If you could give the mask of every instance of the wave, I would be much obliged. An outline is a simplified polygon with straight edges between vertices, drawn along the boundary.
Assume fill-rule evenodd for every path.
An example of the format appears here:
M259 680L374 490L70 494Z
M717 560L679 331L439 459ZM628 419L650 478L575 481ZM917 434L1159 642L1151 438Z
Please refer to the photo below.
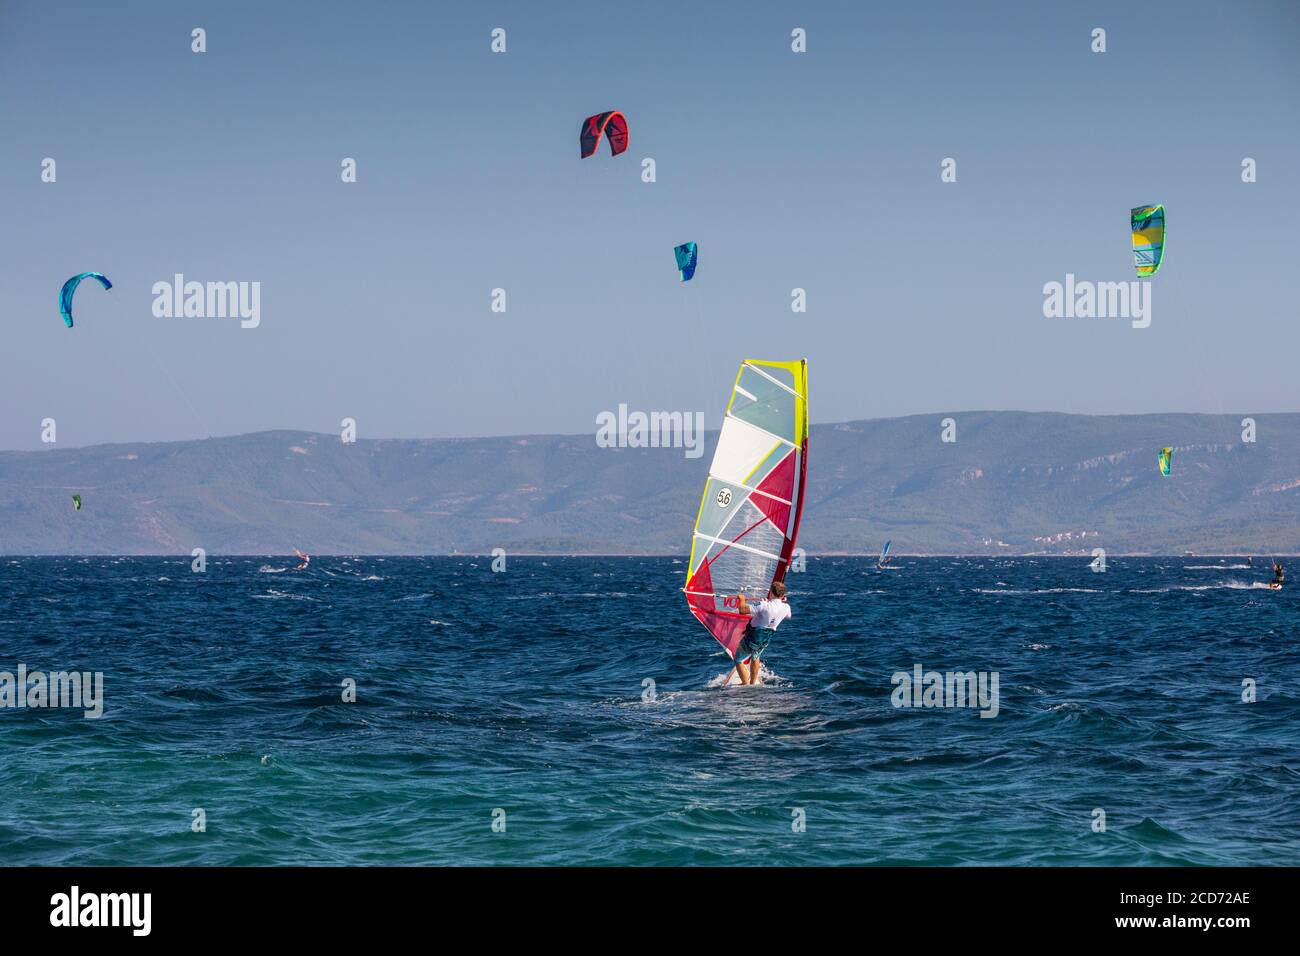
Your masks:
M601 593L591 592L578 592L560 593L545 591L534 594L528 594L507 596L503 600L512 601L529 601L539 599L564 599L579 598L590 599L621 598L630 597L629 592L615 591Z
M1033 589L993 589L975 588L971 589L974 593L991 594L1048 594L1071 593L1105 593L1104 589L1084 588L1055 588Z
M1269 584L1264 582L1228 581L1211 584L1199 585L1173 585L1161 588L1143 589L1130 589L1128 593L1165 593L1173 591L1204 591L1224 589L1245 590L1270 590Z
M740 685L739 675L733 667L727 671L717 674L707 682L706 686L710 688L720 688L726 680L728 686L735 687ZM773 685L788 686L789 682L773 671L760 660L760 682L758 686Z
M316 601L316 599L307 595L292 594L287 592L282 592L274 590L269 590L266 594L252 595L254 599L276 600L283 599L305 601Z

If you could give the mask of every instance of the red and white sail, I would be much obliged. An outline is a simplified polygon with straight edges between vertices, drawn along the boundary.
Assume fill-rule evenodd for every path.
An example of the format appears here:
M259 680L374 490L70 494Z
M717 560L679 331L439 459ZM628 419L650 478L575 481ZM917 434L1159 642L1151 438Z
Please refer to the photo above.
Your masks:
M774 582L784 579L794 550L804 498L808 429L806 360L766 361L749 359L742 362L731 396L697 517L685 590L690 610L733 657L749 620L738 613L737 594L743 592L749 600L761 600Z

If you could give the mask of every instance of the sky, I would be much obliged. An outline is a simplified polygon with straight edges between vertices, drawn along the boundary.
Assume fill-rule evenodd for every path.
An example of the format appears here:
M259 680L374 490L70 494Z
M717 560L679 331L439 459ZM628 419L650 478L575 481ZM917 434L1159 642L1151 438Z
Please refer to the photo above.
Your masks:
M864 3L218 3L0 1L0 449L40 449L41 420L54 417L60 446L181 439L290 427L336 433L352 417L362 438L593 432L602 410L702 411L716 428L740 360L807 357L814 423L983 408L1101 414L1180 411L1247 413L1300 410L1300 299L1294 288L1300 231L1300 3ZM1134 280L1128 210L1152 202L1167 206L1167 258L1151 283L1152 325L1136 330L1127 320L1044 317L1046 282ZM260 321L154 316L154 284L180 273L193 282L260 282ZM579 159L578 130L585 115L621 109L632 131L627 153ZM106 273L114 289L83 285L67 330L56 307L62 281L85 270ZM672 247L699 243L697 277L679 283ZM1242 183L1243 158L1256 160L1258 182ZM943 159L956 159L957 182L940 181ZM206 30L207 52L191 52L193 28ZM1092 30L1105 28L1107 52L1092 53ZM793 29L806 30L807 53L791 51ZM356 159L357 182L341 181L343 159ZM491 52L491 32L506 30L506 53ZM794 288L806 290L807 312L790 310ZM491 311L494 288L506 290L506 312ZM44 159L56 160L57 182L42 182ZM642 182L644 159L654 159L656 182Z

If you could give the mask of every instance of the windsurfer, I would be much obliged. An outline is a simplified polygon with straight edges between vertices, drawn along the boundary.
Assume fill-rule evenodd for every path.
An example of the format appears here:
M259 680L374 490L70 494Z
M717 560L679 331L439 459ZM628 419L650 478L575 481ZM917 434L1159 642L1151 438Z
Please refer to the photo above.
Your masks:
M755 607L751 606L743 593L738 595L738 611L742 615L750 618L743 637L735 652L735 669L739 674L741 683L753 685L758 683L761 668L759 658L771 639L772 634L781 622L791 616L791 610L786 599L787 589L784 582L773 582L766 598ZM745 663L747 657L750 663Z
M304 570L309 566L310 556L295 548L294 552L301 562L294 570Z

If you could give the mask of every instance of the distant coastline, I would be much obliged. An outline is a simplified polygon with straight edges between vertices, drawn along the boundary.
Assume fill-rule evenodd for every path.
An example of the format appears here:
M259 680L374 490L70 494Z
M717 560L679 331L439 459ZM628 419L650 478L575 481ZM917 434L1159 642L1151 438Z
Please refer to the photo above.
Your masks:
M684 556L717 434L706 434L704 456L688 459L679 448L599 448L593 434L436 439L365 439L344 444L337 435L283 430L200 440L0 452L0 555L171 555L202 548L211 555L288 555L295 547L316 555L424 556L489 555L495 547L517 556ZM1256 414L1258 440L1243 441L1240 416L1180 414L1097 416L1018 412L962 412L814 425L810 438L807 500L798 544L811 556L875 556L887 538L899 556L1087 557L1099 546L1110 556L1258 556L1300 554L1300 413ZM1162 478L1156 460L1161 447L1175 447L1172 473ZM940 420L955 418L957 442L941 441Z

